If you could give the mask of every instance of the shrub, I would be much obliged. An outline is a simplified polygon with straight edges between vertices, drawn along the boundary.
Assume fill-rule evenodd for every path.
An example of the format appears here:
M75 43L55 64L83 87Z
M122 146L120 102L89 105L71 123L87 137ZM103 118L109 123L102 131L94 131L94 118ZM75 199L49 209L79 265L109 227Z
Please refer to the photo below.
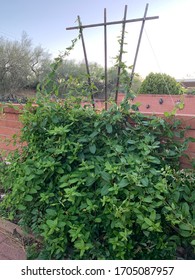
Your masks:
M142 84L139 91L140 93L149 94L173 94L178 95L183 93L183 89L181 85L172 77L166 74L156 73L150 73L145 79Z
M179 158L186 145L181 141L182 133L176 135L177 122L169 123L164 120L153 117L145 117L138 113L132 115L128 113L129 107L127 103L122 104L121 108L113 107L108 111L104 111L98 114L90 108L70 105L67 100L64 104L45 100L40 102L36 108L27 103L23 116L22 140L28 143L21 155L17 152L12 156L10 165L5 167L0 177L7 194L1 206L1 211L7 211L9 219L18 218L22 226L42 239L42 246L29 256L29 258L56 259L175 259L179 248L187 249L187 258L194 256L193 246L195 242L195 218L194 213L195 205L194 174L188 174L179 171Z

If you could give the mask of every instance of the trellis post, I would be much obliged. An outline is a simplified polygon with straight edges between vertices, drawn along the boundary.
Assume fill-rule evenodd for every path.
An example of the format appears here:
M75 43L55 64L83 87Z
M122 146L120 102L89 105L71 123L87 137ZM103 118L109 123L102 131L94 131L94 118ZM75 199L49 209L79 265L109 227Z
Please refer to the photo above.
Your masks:
M118 63L117 76L116 88L115 97L115 103L117 104L118 99L118 95L120 79L121 66L123 50L124 41L125 31L126 18L127 12L127 5L125 5L124 16L124 20L122 26L122 30L120 46L119 59Z
M146 4L146 6L143 19L142 23L139 37L137 46L135 56L132 70L130 78L129 89L130 91L130 87L131 88L134 76L135 68L137 60L139 50L142 36L145 23L146 19L146 17L148 9L149 4Z
M105 61L104 66L105 76L104 80L105 80L104 88L105 98L105 110L107 110L108 106L108 100L107 85L107 28L106 21L107 23L106 11L106 7L104 10L104 51Z
M86 68L88 81L88 86L89 84L91 94L92 106L95 107L94 97L93 94L91 84L91 79L90 75L89 66L87 55L85 44L83 33L80 17L81 16L76 17L78 18L79 28L80 26L80 32L82 43L84 55Z
M119 57L119 61L117 71L117 79L115 97L115 101L117 104L118 97L118 93L120 81L120 76L122 57L124 41L125 27L126 23L129 23L142 21L142 23L139 37L135 55L132 71L130 76L129 89L131 88L135 70L138 54L142 36L145 23L146 20L151 20L160 18L158 16L148 17L147 18L147 13L149 4L146 4L146 6L143 18L132 19L130 20L126 20L127 9L127 5L125 6L124 17L122 21L119 21L107 22L106 13L106 9L104 9L104 22L102 23L94 24L82 25L80 19L79 15L78 18L79 26L69 27L65 29L68 30L79 29L80 31L82 42L85 60L86 67L88 78L88 83L91 89L91 95L93 107L95 107L93 94L91 85L91 81L89 67L85 45L83 33L83 29L86 28L90 28L95 27L104 26L104 61L105 81L104 85L105 103L105 109L107 110L108 101L107 82L107 26L110 25L118 24L122 24L122 34L120 48Z

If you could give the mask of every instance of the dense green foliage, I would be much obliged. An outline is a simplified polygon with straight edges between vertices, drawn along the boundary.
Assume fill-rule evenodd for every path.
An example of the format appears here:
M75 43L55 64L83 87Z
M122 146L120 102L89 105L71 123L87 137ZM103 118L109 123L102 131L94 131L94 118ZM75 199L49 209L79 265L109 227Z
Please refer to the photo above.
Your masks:
M139 90L139 93L150 94L174 94L178 95L183 93L183 90L181 85L172 77L166 74L158 73L150 73L145 79L142 84Z
M195 232L195 177L193 172L179 171L179 158L185 148L185 144L182 140L183 132L177 130L179 122L170 122L154 117L148 118L138 113L129 115L130 106L125 102L118 109L115 105L109 110L98 114L90 108L84 108L68 100L64 103L52 102L48 99L38 100L37 108L27 103L22 119L24 126L22 130L22 141L26 141L29 145L23 148L22 154L16 152L10 160L11 164L3 167L0 178L6 193L5 198L1 204L1 212L7 214L10 219L19 219L22 226L42 238L43 244L29 258L60 259L175 259L178 251L186 252L181 257L194 258Z
M195 176L193 171L180 171L179 158L187 147L188 139L183 138L185 131L180 128L180 122L171 119L167 121L161 118L144 116L138 112L128 113L136 108L129 104L127 99L130 94L127 67L123 65L121 77L127 96L119 108L114 104L109 110L98 113L89 105L83 108L80 103L84 96L90 96L96 86L93 82L92 87L86 85L86 76L81 79L71 75L60 80L57 73L64 67L63 56L57 58L51 66L52 70L38 89L41 93L36 101L37 106L33 106L29 101L26 105L22 115L23 126L20 140L28 144L20 150L15 152L7 159L11 164L7 165L1 164L0 175L0 182L6 195L0 205L1 214L12 220L17 220L23 228L34 233L41 241L41 245L35 246L29 250L29 258L44 259L175 259L179 257L187 259L195 258ZM59 100L61 86L67 84L68 88L68 94L65 101ZM76 38L65 52L66 56L74 46L77 40Z

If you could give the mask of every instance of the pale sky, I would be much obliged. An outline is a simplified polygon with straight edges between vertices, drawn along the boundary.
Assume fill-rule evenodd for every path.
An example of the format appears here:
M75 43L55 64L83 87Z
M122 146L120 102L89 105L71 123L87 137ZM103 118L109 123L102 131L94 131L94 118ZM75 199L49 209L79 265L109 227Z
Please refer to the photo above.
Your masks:
M161 72L166 73L179 79L186 77L191 78L195 78L195 41L194 37L195 17L195 0L104 0L35 0L31 1L23 0L0 0L0 35L11 40L20 40L22 32L25 31L32 40L35 46L40 45L55 57L67 47L71 44L71 40L78 36L78 31L67 31L66 27L75 26L78 14L83 24L90 24L103 22L104 16L104 8L107 8L107 21L111 21L122 20L124 13L124 7L128 4L127 19L139 18L143 16L146 4L149 3L147 16L160 16L157 20L146 21L135 71L144 77L151 72ZM85 41L89 61L96 62L103 65L104 61L103 27L98 27L84 30ZM138 38L141 26L141 22L137 23L129 23L125 26L127 32L125 42L126 42L125 49L128 53L124 58L129 66L133 64L134 57ZM121 25L109 26L107 30L108 38L108 62L111 66L114 62L112 58L117 55L119 48L116 37L120 35ZM80 61L83 60L83 53L80 41L69 58Z

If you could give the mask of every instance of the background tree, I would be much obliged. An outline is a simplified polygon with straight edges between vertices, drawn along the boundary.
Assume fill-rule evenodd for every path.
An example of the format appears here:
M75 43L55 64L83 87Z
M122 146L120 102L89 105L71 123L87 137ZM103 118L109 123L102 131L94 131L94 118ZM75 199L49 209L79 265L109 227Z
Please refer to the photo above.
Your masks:
M39 46L34 48L32 46L32 41L28 37L26 33L23 33L20 41L11 41L0 36L0 95L15 95L21 90L27 87L37 86L36 85L50 70L49 63L50 65L50 55Z
M82 94L84 90L88 91L87 79L86 66L84 62L77 63L75 60L63 60L59 68L58 67L54 76L52 79L54 79L56 84L58 88L58 93L61 97L65 97L68 94L74 94L72 95ZM105 77L104 68L97 63L89 63L90 75L91 81L93 84L93 91L95 98L104 98ZM113 66L113 67L108 68L108 85L107 83L108 95L110 97L114 97L116 89L117 73L117 68ZM142 81L140 75L135 75L135 77L132 86L133 93L137 93ZM119 89L120 92L125 92L125 87L123 83L122 78ZM130 73L126 74L130 77Z
M40 46L36 46L32 51L30 57L29 66L30 64L29 88L30 87L36 87L38 83L40 83L50 71L50 66L51 62L50 55L48 52L44 51L42 47Z
M139 93L152 94L174 94L178 95L183 93L183 89L181 85L172 77L166 74L158 73L150 73L145 79L142 84L139 90Z

